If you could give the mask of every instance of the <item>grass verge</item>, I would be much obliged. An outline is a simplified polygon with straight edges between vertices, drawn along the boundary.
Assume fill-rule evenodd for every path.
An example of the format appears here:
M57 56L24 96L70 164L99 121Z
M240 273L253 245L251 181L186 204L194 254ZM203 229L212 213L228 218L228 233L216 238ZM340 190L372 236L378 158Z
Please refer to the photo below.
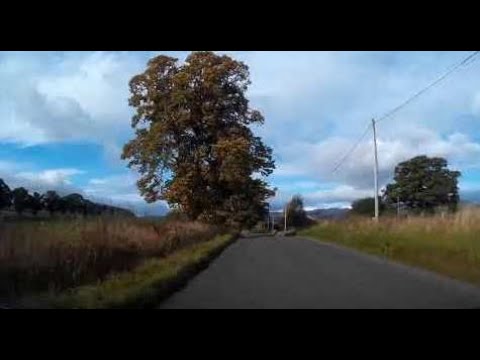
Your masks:
M160 222L134 218L112 217L97 217L81 219L54 219L47 222L27 222L0 223L0 302L15 304L19 299L47 292L56 294L79 286L101 282L107 279L113 274L132 271L148 259L162 258L194 244L206 242L223 233L223 229L198 222L181 221L174 219L165 220Z
M399 219L392 219L384 218L377 224L369 219L351 219L340 221L326 221L301 231L300 235L353 248L370 254L384 256L389 259L409 265L420 267L457 279L480 285L480 211L463 211L452 216Z
M190 246L161 259L152 259L148 260L130 272L116 275L96 285L82 286L68 291L57 297L44 299L40 301L48 307L77 309L105 309L128 308L151 308L157 306L161 301L186 284L191 277L203 269L233 241L237 238L232 235L219 235L212 240Z

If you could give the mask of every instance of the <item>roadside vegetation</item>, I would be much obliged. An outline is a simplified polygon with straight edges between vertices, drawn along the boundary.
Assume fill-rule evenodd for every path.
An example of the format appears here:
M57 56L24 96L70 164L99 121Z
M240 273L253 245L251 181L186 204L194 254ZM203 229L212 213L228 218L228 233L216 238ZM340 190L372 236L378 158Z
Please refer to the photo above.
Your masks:
M222 232L220 228L198 222L188 222L173 220L159 222L145 221L140 219L117 217L99 217L94 219L56 220L45 222L0 223L0 297L9 302L35 293L46 292L57 294L65 290L84 284L101 282L113 274L131 271L148 259L156 258L160 259L188 246L210 240Z
M335 221L322 221L313 226L302 231L301 235L342 245L412 265L425 268L448 276L480 285L480 208L473 206L464 206L459 209L459 201L457 179L461 173L447 169L447 160L440 158L429 158L425 156L419 156L401 163L395 169L394 183L388 185L380 201L381 214L378 223L372 219L374 211L374 198L361 199L353 203L351 212L347 219Z
M302 231L300 235L311 237L320 240L335 243L408 264L425 268L455 278L471 282L480 286L480 209L470 208L465 208L454 214L430 216L414 216L406 218L382 217L377 224L371 218L351 217L347 220L325 221Z
M145 261L131 272L115 275L103 282L98 284L79 287L65 293L58 297L43 299L45 306L52 306L58 308L79 308L90 309L113 308L147 308L156 307L164 299L182 286L194 275L201 270L217 255L236 238L231 234L220 235L209 241L191 245L162 259L154 258Z

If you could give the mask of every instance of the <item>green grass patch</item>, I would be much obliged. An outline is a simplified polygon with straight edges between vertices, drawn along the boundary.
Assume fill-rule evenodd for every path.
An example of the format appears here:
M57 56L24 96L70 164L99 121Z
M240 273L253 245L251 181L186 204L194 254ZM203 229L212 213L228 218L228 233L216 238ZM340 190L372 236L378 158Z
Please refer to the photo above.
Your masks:
M387 257L388 259L423 268L458 279L480 285L480 212L463 212L455 215L442 218L438 217L401 219L392 219L384 218L377 224L369 219L352 219L341 221L326 221L301 231L299 235L328 242L335 243L371 254Z
M161 301L184 285L192 276L205 267L216 256L234 240L234 235L220 235L209 241L189 246L162 259L149 259L130 272L116 275L96 285L82 286L68 291L54 298L44 298L41 302L49 307L60 308L79 308L83 309L148 308L155 307Z

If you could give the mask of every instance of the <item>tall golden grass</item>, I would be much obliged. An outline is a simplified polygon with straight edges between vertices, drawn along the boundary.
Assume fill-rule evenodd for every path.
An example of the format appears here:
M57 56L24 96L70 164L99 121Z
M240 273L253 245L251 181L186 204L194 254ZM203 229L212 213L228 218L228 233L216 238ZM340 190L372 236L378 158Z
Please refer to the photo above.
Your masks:
M42 222L0 223L0 298L10 299L41 291L57 292L83 284L101 281L112 274L131 270L145 259L162 257L191 244L210 240L221 231L215 227L197 222L188 222L172 220L162 222L144 221L132 218L99 218L92 219L63 220Z
M333 221L323 221L312 227L301 232L301 234L322 240L337 243L370 253L383 256L409 264L423 267L453 277L480 284L480 208L463 208L458 213L442 216L397 218L389 217L380 218L379 224L370 219L360 218L349 218L345 220Z

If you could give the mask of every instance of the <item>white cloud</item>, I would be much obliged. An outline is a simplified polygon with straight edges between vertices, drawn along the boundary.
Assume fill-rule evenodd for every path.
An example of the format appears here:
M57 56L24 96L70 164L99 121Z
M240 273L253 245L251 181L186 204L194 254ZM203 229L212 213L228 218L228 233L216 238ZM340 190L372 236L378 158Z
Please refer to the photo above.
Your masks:
M267 120L263 134L278 144L278 136L311 139L315 137L323 137L333 132L338 136L355 136L371 118L380 116L435 79L449 66L464 57L466 53L429 52L254 52L241 54L241 58L250 66L253 81L250 92L253 104L261 108L265 113ZM398 114L394 119L402 118L402 126L406 121L412 123L422 123L452 130L452 117L471 112L471 105L480 88L475 80L479 73L478 67L471 65L455 74Z
M0 81L7 91L0 91L0 116L6 120L0 128L0 140L28 144L32 144L59 141L81 140L100 143L115 144L129 133L131 111L128 106L128 82L131 77L142 69L144 60L133 53L111 53L105 52L81 53L75 52L56 57L49 53L40 53L35 56L25 53L4 53L0 57Z
M366 140L358 146L354 152L343 163L335 174L333 171L337 163L352 146L352 142L345 138L332 137L314 144L304 143L293 144L286 152L285 162L287 171L282 171L283 165L279 164L279 170L276 174L281 176L287 174L306 174L307 178L314 179L319 183L326 182L335 182L362 188L369 186L373 183L373 144L371 140ZM396 138L379 137L378 146L380 180L382 184L390 180L395 166L400 162L418 155L438 156L445 157L454 168L467 169L478 165L478 160L480 156L480 143L474 141L466 134L454 133L443 137L428 129L418 127L407 134L399 133Z
M306 188L298 185L297 189L312 194L318 203L334 203L372 187L372 145L369 139L360 145L352 156L335 175L331 173L335 164L361 133L372 117L380 116L435 79L451 65L464 57L468 53L442 52L235 52L230 54L246 62L250 67L252 82L249 92L252 104L264 113L267 122L257 130L273 148L278 163L273 180L291 177L310 183ZM95 52L61 54L43 53L0 53L0 140L27 144L80 140L104 144L106 158L119 164L120 147L131 134L130 123L131 110L128 106L128 80L135 74L143 70L151 54ZM479 164L480 144L476 136L480 129L480 86L477 80L480 75L479 63L472 63L427 93L390 119L379 124L379 155L381 183L388 181L397 162L422 154L442 156L465 173ZM134 201L139 198L134 182L124 189L115 185L115 179L104 178L89 183L88 190ZM323 189L328 182L332 188L323 194L312 192L313 182ZM60 175L43 175L43 181L62 181ZM64 186L74 174L67 176Z
M352 186L345 185L341 185L332 189L324 190L308 193L304 195L305 202L314 207L319 208L324 208L329 207L328 205L333 203L339 207L345 207L356 199L368 197L372 197L373 193L372 189L366 189L356 188Z
M317 184L317 189L305 189L302 191L287 187L282 187L282 189L272 201L272 208L276 210L282 209L286 202L290 200L293 195L300 193L304 201L304 205L306 209L324 208L341 207L339 208L347 207L356 199L373 196L373 188L361 188L348 185L331 185L318 189L318 182Z
M127 53L114 53L96 52L88 55L65 59L55 74L41 78L38 82L38 91L49 99L61 98L65 97L74 100L93 118L105 125L116 125L120 122L129 123L128 118L124 118L128 112L128 82L131 76L141 69L142 62Z
M276 167L274 174L278 176L299 176L304 175L309 172L306 168L300 165L301 161L290 163L285 163L285 162L278 164L278 160L277 162Z
M93 186L98 186L107 185L108 183L109 182L105 179L100 179L94 178L89 180L89 184Z
M85 173L83 171L76 169L72 169L68 168L66 169L55 169L45 170L38 172L21 172L16 175L17 177L22 178L29 181L42 183L46 185L54 186L65 185L72 185L71 176Z
M30 191L45 192L49 190L54 190L63 195L70 193L84 193L81 189L73 184L72 179L75 175L83 174L85 172L78 169L68 168L50 169L38 171L33 171L29 169L30 165L26 164L19 164L4 162L0 164L0 176L7 184L10 188L23 187Z

